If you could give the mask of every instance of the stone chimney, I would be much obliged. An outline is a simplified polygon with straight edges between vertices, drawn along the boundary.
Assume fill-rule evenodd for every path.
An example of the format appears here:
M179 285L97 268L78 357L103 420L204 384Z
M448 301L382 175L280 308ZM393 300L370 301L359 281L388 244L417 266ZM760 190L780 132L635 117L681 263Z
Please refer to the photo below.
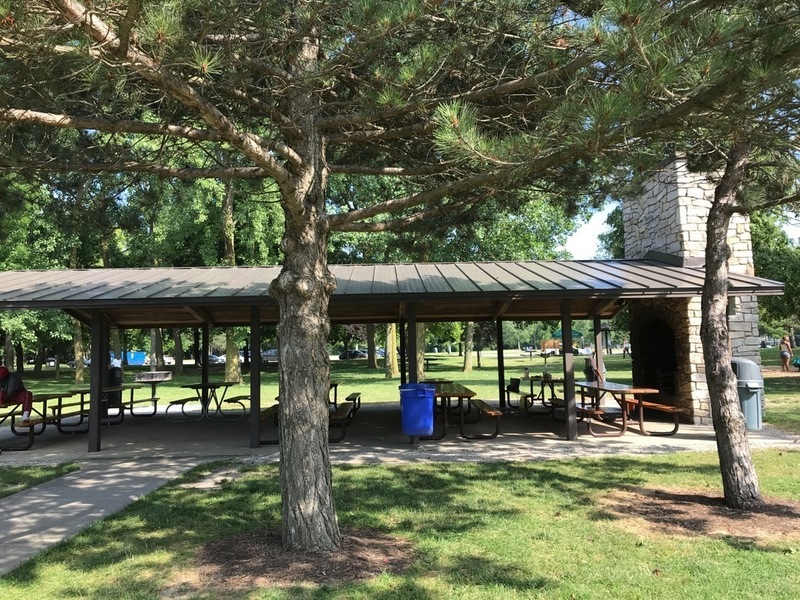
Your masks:
M662 389L662 401L689 408L694 423L711 423L711 416L700 337L701 301L698 297L691 299L657 299L635 302L630 305L630 323L634 384ZM623 224L625 236L625 258L640 259L646 256L665 255L685 266L701 267L704 263L707 219L716 184L709 175L689 172L684 158L674 158L661 166L644 185L640 197L623 200ZM760 365L757 301L755 295L732 299L729 321L732 356L752 360ZM729 267L731 272L753 275L752 249L749 217L736 214L731 221L728 236L731 253Z

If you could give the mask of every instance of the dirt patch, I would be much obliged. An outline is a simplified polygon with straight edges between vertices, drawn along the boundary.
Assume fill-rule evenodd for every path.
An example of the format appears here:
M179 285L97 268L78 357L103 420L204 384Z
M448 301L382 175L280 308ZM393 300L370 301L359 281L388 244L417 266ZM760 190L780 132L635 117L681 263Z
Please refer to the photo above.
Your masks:
M602 503L604 510L621 520L624 526L642 533L696 536L700 535L718 537L743 545L771 546L777 543L800 543L800 502L766 497L764 506L748 511L733 509L726 506L721 496L710 495L707 491L687 489L646 489L641 489L615 492L603 498Z
M403 573L413 560L413 548L409 541L374 530L341 527L342 549L332 554L319 554L284 550L280 530L262 530L215 541L201 548L197 554L196 568L192 570L185 569L180 575L180 581L176 581L161 597L177 598L199 590L216 592L223 598L225 591L272 587L319 585L337 586L356 581L372 578L384 572Z

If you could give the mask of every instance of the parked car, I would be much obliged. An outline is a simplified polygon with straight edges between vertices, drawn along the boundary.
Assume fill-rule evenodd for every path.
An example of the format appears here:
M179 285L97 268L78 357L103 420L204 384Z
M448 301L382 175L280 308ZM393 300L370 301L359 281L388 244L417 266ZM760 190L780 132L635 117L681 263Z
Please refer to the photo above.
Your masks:
M76 368L77 362L74 358L67 363L70 368ZM83 363L85 367L89 367L91 364L91 359L89 358L83 358Z
M367 352L363 350L346 350L339 354L339 359L343 360L348 359L367 359Z
M164 365L169 366L173 366L175 365L175 361L174 357L168 355L164 355L163 357ZM150 366L150 356L146 357L143 364L146 366Z
M279 353L278 349L271 348L273 349L268 349L261 352L261 358L263 362L268 363L272 362L276 364L279 360Z
M209 354L208 357L208 365L219 364L226 364L226 355L219 355Z

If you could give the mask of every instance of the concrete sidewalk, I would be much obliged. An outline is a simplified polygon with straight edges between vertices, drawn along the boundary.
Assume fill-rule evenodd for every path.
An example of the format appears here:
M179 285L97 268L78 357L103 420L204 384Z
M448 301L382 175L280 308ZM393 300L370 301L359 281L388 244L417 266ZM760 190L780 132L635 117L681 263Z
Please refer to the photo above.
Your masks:
M0 575L4 575L41 551L77 533L95 521L120 510L137 499L170 481L203 461L199 459L143 460L132 461L84 460L79 470L10 496L0 499L0 511L3 515L3 525L0 529Z

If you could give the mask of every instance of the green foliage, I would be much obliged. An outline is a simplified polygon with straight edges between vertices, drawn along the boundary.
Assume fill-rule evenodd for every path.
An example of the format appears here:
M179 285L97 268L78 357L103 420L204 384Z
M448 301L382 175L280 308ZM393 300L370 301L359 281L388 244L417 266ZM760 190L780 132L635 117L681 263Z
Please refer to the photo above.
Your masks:
M781 227L782 219L779 213L759 212L751 215L751 230L755 271L756 275L785 283L785 294L781 296L760 297L759 302L763 333L779 336L800 324L800 248L792 245Z

